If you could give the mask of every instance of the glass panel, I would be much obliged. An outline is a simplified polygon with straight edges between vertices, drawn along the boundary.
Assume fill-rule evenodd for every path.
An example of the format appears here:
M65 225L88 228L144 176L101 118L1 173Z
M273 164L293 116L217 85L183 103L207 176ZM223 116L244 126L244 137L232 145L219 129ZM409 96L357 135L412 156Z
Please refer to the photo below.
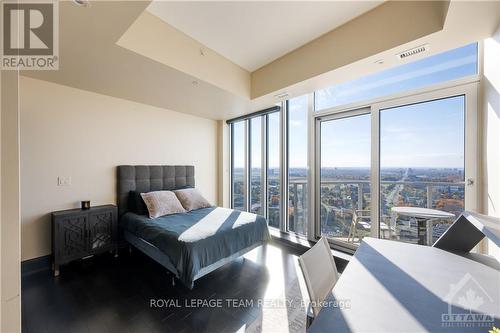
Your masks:
M369 113L345 118L323 121L320 128L320 167L320 203L321 235L351 243L358 243L365 236L369 235L371 230L370 207L370 185L371 117Z
M457 96L448 98L385 109L380 111L380 124L381 144L380 148L381 182L380 194L381 200L381 220L380 237L407 242L431 245L448 227L464 209L465 187L464 182L465 96Z
M250 141L251 145L250 149L251 153L250 188L250 211L253 213L263 215L262 204L262 191L264 190L262 187L262 117L255 117L250 120L251 136Z
M289 200L288 204L289 224L289 230L302 235L307 235L308 198L307 175L308 172L307 167L308 121L308 96L307 95L289 100L288 105L288 160Z
M387 95L427 86L434 84L464 77L477 74L477 42L469 45L409 63L368 76L320 90L315 93L315 109L320 110L360 101L367 100Z
M232 205L233 209L241 210L245 210L244 186L245 182L245 124L244 120L239 122L233 123L232 128Z
M267 174L268 182L268 191L267 195L268 199L268 221L270 226L279 228L280 222L280 203L281 199L280 192L280 113L276 112L268 115L268 176Z
M112 246L112 237L113 233L112 229L113 223L113 216L111 211L105 211L107 212L94 213L90 214L89 219L89 234L91 251L95 251L101 248Z

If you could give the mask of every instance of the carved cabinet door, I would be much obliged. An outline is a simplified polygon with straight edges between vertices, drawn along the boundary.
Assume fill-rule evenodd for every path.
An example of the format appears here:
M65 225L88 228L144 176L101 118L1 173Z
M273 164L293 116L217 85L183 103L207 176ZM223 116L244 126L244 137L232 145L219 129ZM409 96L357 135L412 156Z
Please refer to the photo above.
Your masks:
M87 226L88 214L73 214L75 215L66 216L59 218L55 221L55 228L57 229L55 233L56 240L56 244L60 244L56 248L56 257L58 258L57 262L67 262L86 255L87 251Z
M114 215L112 211L108 210L92 212L89 215L89 232L88 234L89 238L88 240L89 252L93 254L102 251L113 248L114 244L114 240L113 238L115 234L114 231L115 226Z

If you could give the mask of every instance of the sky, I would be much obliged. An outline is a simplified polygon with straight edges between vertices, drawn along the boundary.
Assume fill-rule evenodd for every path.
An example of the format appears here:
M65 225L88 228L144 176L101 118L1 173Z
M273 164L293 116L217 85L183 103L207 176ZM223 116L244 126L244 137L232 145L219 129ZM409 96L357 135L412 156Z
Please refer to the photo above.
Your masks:
M464 168L465 101L463 95L444 99L397 107L381 111L380 126L381 153L380 158L381 167L413 167ZM477 43L466 46L328 88L315 92L315 109L319 110L383 96L476 74L477 70ZM370 167L370 114L321 122L321 167ZM289 100L289 168L304 168L307 164L307 95ZM274 168L279 167L279 113L269 114L269 167ZM244 167L244 126L242 122L234 125L235 150L234 155L235 167ZM260 121L256 119L252 121L252 147L260 147L260 136L254 134L260 133ZM252 165L257 168L261 163L260 148L252 148Z

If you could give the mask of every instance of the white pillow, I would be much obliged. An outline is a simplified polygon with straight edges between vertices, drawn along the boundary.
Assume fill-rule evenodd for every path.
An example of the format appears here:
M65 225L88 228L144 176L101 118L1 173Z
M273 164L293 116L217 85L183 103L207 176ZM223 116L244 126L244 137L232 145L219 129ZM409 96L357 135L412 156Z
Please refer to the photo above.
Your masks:
M200 193L197 189L193 188L186 188L188 189L175 190L174 192L175 194L186 211L196 210L202 208L211 207L211 205Z
M161 216L179 213L184 213L186 212L177 198L174 192L170 191L152 191L154 192L141 193L141 197L142 197L147 207L149 214L149 218L156 218Z

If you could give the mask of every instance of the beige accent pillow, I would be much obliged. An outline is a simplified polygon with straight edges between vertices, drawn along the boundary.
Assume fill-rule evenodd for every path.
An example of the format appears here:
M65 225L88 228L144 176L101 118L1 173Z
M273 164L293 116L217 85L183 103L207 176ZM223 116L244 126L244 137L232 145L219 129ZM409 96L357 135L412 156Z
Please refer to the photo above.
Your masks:
M200 193L197 189L193 188L186 189L176 190L174 192L175 194L186 211L196 210L202 208L211 207L211 205Z
M182 206L174 192L170 191L152 191L154 192L141 193L141 197L142 197L147 207L149 214L149 218L156 218L161 216L174 214L179 213L185 213L186 211Z

